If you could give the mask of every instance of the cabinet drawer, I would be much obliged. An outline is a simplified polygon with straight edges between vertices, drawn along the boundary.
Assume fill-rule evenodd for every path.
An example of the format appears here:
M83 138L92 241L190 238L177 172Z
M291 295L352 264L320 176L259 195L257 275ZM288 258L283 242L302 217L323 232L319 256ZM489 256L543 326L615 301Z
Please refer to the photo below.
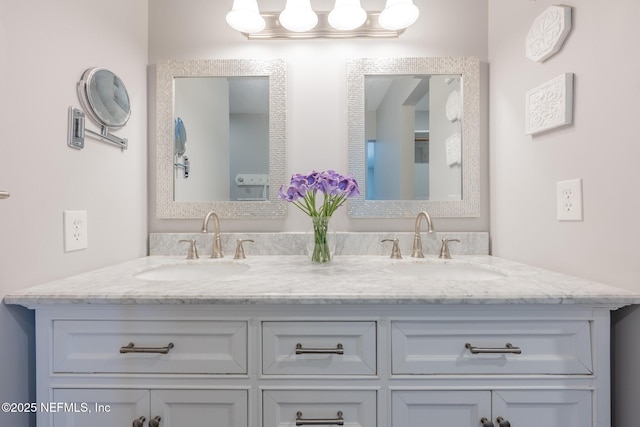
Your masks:
M512 319L501 320L429 321L397 321L392 323L392 372L397 375L408 374L589 374L593 373L592 360L590 322L557 320L543 321L520 321ZM507 348L509 344L515 348Z
M345 322L264 322L262 331L263 343L263 374L277 375L376 375L376 322Z
M242 321L225 322L221 321L110 321L88 320L58 320L53 322L53 373L174 373L237 374L247 373L247 323Z
M264 390L263 395L263 427L306 425L343 425L351 427L375 427L377 423L377 404L376 391L372 390Z

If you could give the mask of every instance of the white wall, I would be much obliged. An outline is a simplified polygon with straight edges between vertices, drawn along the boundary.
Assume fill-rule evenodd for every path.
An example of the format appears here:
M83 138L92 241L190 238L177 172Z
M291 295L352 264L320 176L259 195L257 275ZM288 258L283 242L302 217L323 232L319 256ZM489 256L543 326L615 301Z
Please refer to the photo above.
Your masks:
M204 59L283 58L288 66L287 109L288 174L308 172L313 169L334 169L343 173L347 172L347 134L346 59L361 57L456 56L477 56L485 63L487 58L487 5L485 1L471 0L415 0L422 11L418 22L397 39L381 40L359 40L250 41L227 25L224 18L231 6L232 1L190 0L154 0L149 3L149 63L153 64L165 59ZM483 193L482 217L474 219L435 219L435 226L442 231L452 230L483 231L488 230L488 168L486 126L481 129ZM222 231L298 231L308 228L308 220L291 205L288 218L284 221L222 220ZM412 220L347 220L347 210L343 208L334 213L333 227L337 230L359 231L364 230L412 230ZM150 232L190 231L199 230L200 220L160 220L155 218L155 182L152 175L150 184L151 198L149 217ZM285 0L259 0L262 11L278 11L284 8ZM362 0L362 6L370 10L383 10L386 0ZM317 10L329 11L335 0L312 0L312 6ZM482 105L487 106L485 96Z
M147 214L146 172L147 144L146 85L148 1L112 0L2 0L0 4L0 139L0 189L9 191L12 197L0 201L0 297L21 288L144 255L146 251ZM85 150L79 151L67 147L67 107L79 105L75 86L85 68L103 66L111 69L123 79L129 92L133 112L129 123L115 134L129 138L129 150L122 152L116 147L87 138ZM33 349L28 340L33 328L31 311L0 304L0 402L34 402L34 378L27 368L33 360ZM88 210L88 250L63 254L62 226L62 210ZM0 425L18 427L29 425L29 415L0 413ZM87 123L87 128L99 129L91 123Z
M431 200L460 200L462 193L462 169L460 164L448 165L447 160L447 139L457 134L462 134L460 121L451 122L446 114L446 107L449 96L455 90L460 91L459 81L448 83L446 81L447 77L441 76L433 76L430 81L430 97L429 154L430 196Z
M606 283L640 291L640 266L638 252L640 199L638 195L640 146L635 130L640 114L640 57L637 53L637 42L640 38L640 3L635 0L613 0L605 2L574 0L566 4L574 7L574 27L561 52L541 64L532 62L524 55L524 40L533 20L550 5L558 3L552 0L489 0L489 39L490 81L491 233L493 254ZM640 313L632 307L614 315L615 352L614 411L617 427L637 427L637 403L640 399L640 375L637 363L640 346ZM565 72L575 72L575 94L574 121L572 125L533 137L524 135L524 92ZM556 220L555 183L570 178L583 178L584 222L560 222Z
M191 201L229 200L230 192L229 171L230 167L229 128L229 83L225 78L214 79L180 78L174 82L177 95L174 100L175 118L180 117L184 122L187 137L185 154L190 160L190 173L188 178L184 180L184 169L178 170L175 190L174 201Z

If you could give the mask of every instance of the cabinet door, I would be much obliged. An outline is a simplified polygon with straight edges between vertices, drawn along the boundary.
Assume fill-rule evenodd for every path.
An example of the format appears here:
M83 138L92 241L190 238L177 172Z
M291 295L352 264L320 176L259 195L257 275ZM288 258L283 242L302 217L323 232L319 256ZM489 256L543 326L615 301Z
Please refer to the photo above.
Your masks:
M588 427L593 426L592 415L592 392L588 390L509 390L493 392L493 422L499 417L509 421L512 426L516 427Z
M150 421L156 418L160 427L208 426L223 427L246 427L248 423L248 398L246 390L141 390L115 389L101 390L89 389L55 389L54 394L55 403L65 404L51 414L53 421L52 427L99 427L132 426L135 420L144 420L144 427L151 426ZM43 417L49 415L41 413ZM45 421L42 425L48 425Z
M38 415L38 425L51 425L55 427L100 427L131 426L136 419L143 417L148 421L149 415L149 394L148 390L105 389L101 390L89 389L54 389L53 394L53 401L57 406L49 408L48 412L40 411ZM41 423L40 418L46 418L51 416L52 424L47 423L44 419Z
M151 405L150 420L160 416L160 427L184 427L188 426L209 427L248 427L248 398L246 390L152 390L151 395Z
M480 421L483 417L491 419L491 391L443 391L439 390L429 391L411 391L392 391L392 427L438 426L475 427L481 425Z

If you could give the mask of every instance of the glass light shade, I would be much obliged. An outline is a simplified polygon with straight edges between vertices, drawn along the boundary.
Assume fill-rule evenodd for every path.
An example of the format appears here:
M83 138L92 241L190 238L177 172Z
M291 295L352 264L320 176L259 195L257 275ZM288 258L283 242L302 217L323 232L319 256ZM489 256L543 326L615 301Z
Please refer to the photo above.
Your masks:
M282 26L287 29L294 32L302 32L307 31L313 28L317 25L318 19L317 15L311 8L310 0L287 0L285 9L279 14L279 21Z
M363 25L367 18L367 12L361 7L360 0L336 0L334 8L328 15L328 23L334 28L338 30L353 30Z
M260 14L258 8L257 0L234 0L233 6L231 11L227 13L226 20L229 25L236 30L245 33L256 33L262 31L265 27L265 20Z
M419 9L414 5L412 0L387 0L386 6L379 16L379 22L382 27L389 30L398 30L406 28L413 24L417 19L419 15Z

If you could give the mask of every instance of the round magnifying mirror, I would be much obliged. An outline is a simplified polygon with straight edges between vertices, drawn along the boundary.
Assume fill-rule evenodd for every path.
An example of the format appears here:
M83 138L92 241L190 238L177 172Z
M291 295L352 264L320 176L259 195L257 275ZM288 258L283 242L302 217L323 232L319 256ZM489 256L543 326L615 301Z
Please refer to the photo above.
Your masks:
M98 124L107 127L120 127L127 123L131 113L129 97L125 85L119 77L109 70L102 68L92 68L85 71L81 79L78 83L78 94L85 110Z

